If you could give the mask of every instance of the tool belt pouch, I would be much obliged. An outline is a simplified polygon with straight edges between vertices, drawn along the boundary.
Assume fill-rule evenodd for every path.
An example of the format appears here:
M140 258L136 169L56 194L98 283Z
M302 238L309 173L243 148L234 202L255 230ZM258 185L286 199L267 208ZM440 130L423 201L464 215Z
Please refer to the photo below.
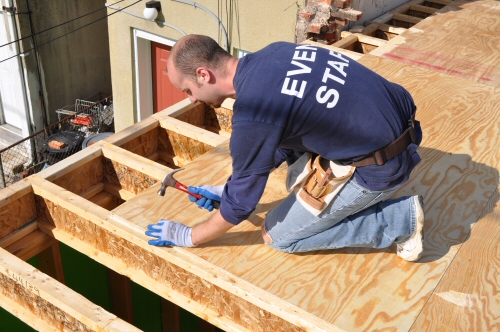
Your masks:
M352 176L355 170L355 166L348 166L338 165L319 156L314 156L310 153L306 153L293 164L289 168L287 179L287 190L290 191L294 190L298 201L309 211L314 215L318 215L323 211ZM332 171L326 181L322 181L327 175L328 166Z

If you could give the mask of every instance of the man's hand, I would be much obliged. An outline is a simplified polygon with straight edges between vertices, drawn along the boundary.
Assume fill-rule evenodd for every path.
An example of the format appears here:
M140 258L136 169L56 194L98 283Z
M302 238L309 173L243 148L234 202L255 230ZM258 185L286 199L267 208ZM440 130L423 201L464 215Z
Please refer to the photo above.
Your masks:
M189 195L190 202L195 202L200 208L204 208L211 212L214 209L212 200L215 200L220 202L221 198L225 185L217 186L207 185L203 185L198 187L188 186L188 190L193 193L202 195L203 197L199 199L193 196Z
M171 246L194 247L191 236L192 230L191 228L186 226L181 223L175 222L170 220L162 219L156 224L152 224L148 225L148 231L145 232L146 235L156 238L155 240L149 240L148 243L155 246Z

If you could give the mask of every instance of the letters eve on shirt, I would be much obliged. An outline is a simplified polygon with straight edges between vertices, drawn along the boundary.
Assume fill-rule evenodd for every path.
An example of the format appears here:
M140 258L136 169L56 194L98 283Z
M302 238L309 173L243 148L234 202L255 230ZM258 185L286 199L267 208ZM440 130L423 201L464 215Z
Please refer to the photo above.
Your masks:
M316 48L309 45L300 45L295 48L296 50L292 59L291 64L298 68L288 71L281 90L282 94L294 96L298 98L302 98L307 84L307 75L311 73L311 69L308 65L308 61L314 63L316 59ZM331 51L329 53L334 59L328 61L322 79L323 85L316 91L316 99L318 103L323 104L328 103L326 108L334 108L340 97L339 93L333 86L333 84L340 84L344 85L347 74L344 69L349 66L349 60L345 58L339 53ZM301 75L296 79L291 77ZM298 90L297 89L300 79L300 86Z

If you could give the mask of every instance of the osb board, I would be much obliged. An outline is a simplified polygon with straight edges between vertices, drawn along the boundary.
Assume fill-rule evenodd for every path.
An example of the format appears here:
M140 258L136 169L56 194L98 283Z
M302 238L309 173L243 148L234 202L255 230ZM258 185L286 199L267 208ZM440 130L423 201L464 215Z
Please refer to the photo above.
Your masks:
M0 273L0 284L1 296L12 301L18 306L17 310L27 310L33 313L37 317L41 319L46 324L54 328L54 330L68 331L89 332L93 331L89 327L52 304L40 296L37 288L33 286L27 281L13 273L6 275Z
M472 230L470 239L463 244L450 267L416 321L411 331L439 331L443 330L468 332L473 331L497 331L500 326L500 283L498 271L500 271L500 212L498 204L500 194L497 190L485 209L482 217Z
M151 155L157 151L158 147L158 128L155 128L119 146L122 148L140 156L147 157Z
M34 195L31 187L23 181L20 181L10 186L0 190L0 239L19 229L33 220L37 217Z
M205 116L205 121L206 127L214 128L215 130L230 133L232 132L232 122L233 110L222 107L216 108L211 108L206 105Z
M94 159L52 181L53 183L70 191L76 194L80 194L86 191L95 185L103 181L104 177L104 172L101 158L99 157Z
M176 119L189 123L198 127L204 127L205 125L205 109L206 105L204 103L200 103L200 104L189 109L181 114L177 116L175 116Z
M40 213L40 221L52 225L91 246L101 253L107 254L121 261L126 265L128 270L134 270L141 271L154 280L170 287L175 291L213 310L217 315L226 317L236 324L253 331L272 331L283 332L304 331L304 330L274 315L231 293L204 280L190 272L175 265L123 238L116 235L43 197L37 196L37 203ZM156 194L158 188L152 188L146 192Z
M101 163L104 163L104 176L107 181L112 184L119 186L123 189L130 192L137 194L142 191L148 188L157 182L157 180L141 172L140 172L113 160L103 157Z
M500 2L488 1L477 1L451 4L443 8L434 15L423 20L401 35L406 38L406 43L399 45L383 56L409 64L486 84L493 86L500 86Z
M159 151L164 152L172 156L177 157L186 161L191 161L203 154L212 149L213 147L209 145L183 135L163 128L159 128L159 139L160 143L159 147Z
M426 222L425 229L426 235L424 256L418 263L406 263L396 256L394 247L383 250L345 249L293 255L277 252L264 245L260 235L260 228L266 213L285 197L284 174L280 172L273 173L260 204L250 218L216 241L189 251L234 275L344 330L366 330L387 329L408 330L415 320L449 266L460 245L466 240L473 225L478 219L498 186L498 121L491 121L500 117L500 95L497 89L465 80L382 58L365 55L360 62L407 88L413 95L419 108L417 117L422 123L425 134L420 153L424 161L417 167L410 182L398 191L397 196L419 194L424 194ZM154 192L146 191L113 211L143 228L163 218L179 221L191 226L208 217L208 213L190 204L185 194L172 189L162 198ZM185 185L216 184L224 183L230 174L230 158L227 152L221 154L220 149L214 149L192 162L176 175Z

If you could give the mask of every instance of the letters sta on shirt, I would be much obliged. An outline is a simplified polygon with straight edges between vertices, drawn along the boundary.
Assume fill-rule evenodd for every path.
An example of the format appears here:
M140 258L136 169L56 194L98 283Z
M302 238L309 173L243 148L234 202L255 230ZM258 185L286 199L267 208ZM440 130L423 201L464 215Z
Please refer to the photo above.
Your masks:
M299 75L310 74L312 69L308 66L308 62L314 63L316 59L316 52L317 48L309 45L301 45L296 47L291 63L298 69L289 70L282 86L281 93L284 94L294 96L298 98L302 98L307 84L307 81L301 77L295 80L294 76ZM318 88L316 95L316 100L321 104L327 103L326 108L334 108L340 97L336 89L328 87L327 83L332 83L331 81L344 85L347 74L343 69L349 66L349 60L345 58L339 53L330 50L329 54L334 58L328 61L322 79L325 84ZM299 86L297 91L298 84Z

